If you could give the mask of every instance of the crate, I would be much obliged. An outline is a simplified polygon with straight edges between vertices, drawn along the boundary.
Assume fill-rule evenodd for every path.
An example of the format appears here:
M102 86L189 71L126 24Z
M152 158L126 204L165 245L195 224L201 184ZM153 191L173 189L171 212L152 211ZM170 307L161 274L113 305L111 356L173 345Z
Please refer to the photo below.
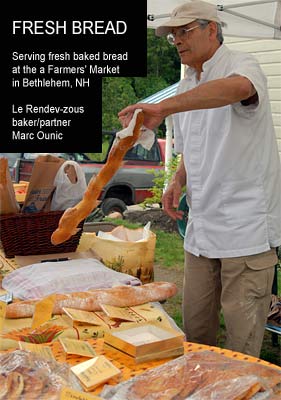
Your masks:
M6 258L11 258L17 255L28 255L49 254L70 252L74 252L78 246L81 234L82 234L84 221L81 222L78 227L81 228L75 235L65 242L55 246L51 242L51 236L53 232L57 227L60 219L64 211L52 211L48 212L24 213L1 215L0 218L0 237Z

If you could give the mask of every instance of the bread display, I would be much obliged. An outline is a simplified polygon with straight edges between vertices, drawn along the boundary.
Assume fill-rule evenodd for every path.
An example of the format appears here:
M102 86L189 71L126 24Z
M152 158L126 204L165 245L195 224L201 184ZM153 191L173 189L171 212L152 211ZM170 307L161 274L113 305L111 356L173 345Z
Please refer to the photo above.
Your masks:
M281 371L277 369L262 365L258 363L252 363L236 360L211 351L202 351L200 352L192 352L164 364L160 366L149 370L138 376L120 384L112 388L105 388L101 395L102 399L119 400L183 400L187 399L192 400L246 400L254 398L258 393L263 395L262 399L271 399L271 395L273 396L281 394Z
M66 364L58 363L54 360L49 360L34 353L21 350L14 350L16 351L0 355L0 400L59 400L61 389L66 386L76 389L81 388L75 377L71 374L70 367Z

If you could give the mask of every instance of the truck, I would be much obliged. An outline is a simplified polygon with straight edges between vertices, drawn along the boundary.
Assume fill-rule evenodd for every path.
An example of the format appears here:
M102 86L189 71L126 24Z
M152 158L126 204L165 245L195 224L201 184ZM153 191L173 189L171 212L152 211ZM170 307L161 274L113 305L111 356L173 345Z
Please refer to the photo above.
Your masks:
M128 205L139 204L152 195L150 190L154 185L153 180L154 176L150 170L160 170L165 168L165 139L155 138L154 144L150 150L146 150L139 144L135 146L127 152L124 158L122 166L103 189L99 198L101 202L100 206L105 216L115 211L122 213L126 210ZM84 171L87 183L88 183L92 176L97 175L99 171L106 162L109 153L115 138L115 132L110 132L104 131L102 137L102 153L50 153L57 156L77 161ZM14 182L25 181L29 181L31 176L34 162L37 156L44 153L21 153L21 155L16 161L12 170L12 178Z

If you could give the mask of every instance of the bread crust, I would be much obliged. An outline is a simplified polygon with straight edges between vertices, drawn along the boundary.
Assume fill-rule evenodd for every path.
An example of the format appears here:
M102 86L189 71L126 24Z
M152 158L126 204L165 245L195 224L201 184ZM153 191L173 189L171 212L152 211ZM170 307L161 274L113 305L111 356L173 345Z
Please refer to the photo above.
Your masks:
M102 311L100 304L105 304L122 307L129 306L133 306L155 301L162 301L176 294L178 289L174 283L166 282L153 282L139 286L121 286L105 289L96 289L91 291L70 293L71 294L56 294L56 297L54 305L53 314L63 314L63 307L67 307L90 311ZM7 305L6 312L6 318L19 318L32 317L35 309L35 305L38 300L32 300L20 301Z
M97 176L91 178L82 200L75 206L66 210L60 219L58 227L53 233L51 237L51 241L54 246L64 242L76 234L79 229L77 227L81 221L85 219L98 205L98 198L102 189L109 181L121 166L123 158L129 149L135 144L139 137L141 132L141 128L143 124L144 116L143 112L139 112L137 116L135 125L132 136L128 136L118 141L111 149L106 164L102 167Z

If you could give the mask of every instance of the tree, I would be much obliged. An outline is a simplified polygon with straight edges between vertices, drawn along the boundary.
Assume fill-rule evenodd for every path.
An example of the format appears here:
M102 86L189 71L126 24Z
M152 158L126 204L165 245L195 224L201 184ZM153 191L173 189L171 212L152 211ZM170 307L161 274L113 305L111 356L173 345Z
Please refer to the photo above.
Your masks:
M109 77L103 78L102 93L102 125L104 130L111 130L120 129L120 123L117 115L120 110L129 104L137 102L137 100L132 83L132 78L122 78Z
M121 109L128 105L139 101L153 94L178 81L180 76L180 62L174 46L169 45L166 38L157 38L153 29L147 29L147 77L109 77L103 78L102 93L102 125L104 130L111 130L120 129L120 124L117 115ZM160 125L160 136L163 136L165 131L164 124Z
M147 29L147 62L148 68L147 72L148 76L160 77L165 80L167 85L170 85L178 81L180 77L180 63L175 46L171 46L168 42L165 37L156 37L154 29Z

